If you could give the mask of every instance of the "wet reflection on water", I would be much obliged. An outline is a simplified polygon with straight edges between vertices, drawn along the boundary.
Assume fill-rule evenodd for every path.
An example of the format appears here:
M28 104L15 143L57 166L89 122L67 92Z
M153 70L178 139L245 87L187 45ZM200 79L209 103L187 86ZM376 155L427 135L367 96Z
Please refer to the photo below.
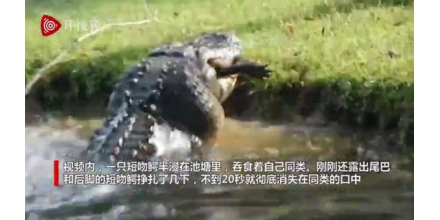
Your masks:
M378 219L413 219L413 172L401 169L402 161L386 151L389 144L378 136L372 135L362 139L360 135L335 127L316 127L296 124L282 125L267 125L257 122L244 122L228 119L220 135L218 143L211 156L211 160L220 160L230 164L235 160L305 161L310 167L315 167L318 160L380 160L391 161L392 168L390 173L362 174L362 180L359 185L329 186L288 185L269 186L225 185L212 186L208 185L200 186L156 188L150 187L144 190L123 188L118 189L102 187L98 190L88 191L80 198L84 201L74 203L63 202L64 194L74 192L67 187L54 189L52 185L52 159L73 156L85 147L89 136L101 123L100 119L75 120L71 118L51 119L41 124L26 125L26 209L29 219L204 219ZM109 193L102 196L104 191Z

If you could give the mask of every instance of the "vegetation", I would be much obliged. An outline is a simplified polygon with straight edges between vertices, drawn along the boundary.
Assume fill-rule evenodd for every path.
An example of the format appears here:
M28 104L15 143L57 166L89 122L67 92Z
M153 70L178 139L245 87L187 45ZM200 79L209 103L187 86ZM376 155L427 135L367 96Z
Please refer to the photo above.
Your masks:
M85 42L51 70L51 74L38 84L35 92L48 106L71 100L81 100L105 97L120 74L143 57L154 47L167 42L187 40L203 32L218 31L234 31L243 41L246 57L268 63L275 72L267 82L254 84L257 88L264 89L265 102L261 104L261 109L267 109L268 115L280 114L281 110L270 110L269 106L280 104L284 106L296 106L301 102L312 108L324 107L326 111L350 116L355 121L373 122L381 128L400 126L405 132L412 132L414 79L414 15L413 0L213 0L209 1L195 0L105 1L67 0L49 1L26 1L26 82L32 77L36 70L51 61L65 48L71 45L75 39L88 32L84 30L77 30L76 20L98 20L100 24L141 20L151 18L157 13L158 21L146 25L122 27L107 30L95 38ZM64 27L61 31L49 37L41 37L39 24L42 14L49 14L61 21ZM66 21L73 21L71 29Z

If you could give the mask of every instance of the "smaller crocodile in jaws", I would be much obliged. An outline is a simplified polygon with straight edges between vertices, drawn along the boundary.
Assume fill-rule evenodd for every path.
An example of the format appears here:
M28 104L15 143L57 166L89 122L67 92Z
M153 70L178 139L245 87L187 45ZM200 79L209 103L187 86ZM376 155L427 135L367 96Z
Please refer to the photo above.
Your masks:
M238 72L260 78L268 77L270 71L264 66L248 61L244 61L241 57L243 49L239 40L234 34L226 33L213 33L203 35L188 43L162 46L150 53L144 60L133 67L124 74L111 95L106 119L104 121L104 126L96 131L84 155L95 160L104 160L110 162L136 160L146 160L165 154L161 152L169 146L159 147L157 140L161 129L167 134L172 136L170 130L176 129L190 135L188 148L192 152L214 144L218 132L222 126L224 118L224 112L221 104L231 93L234 87Z

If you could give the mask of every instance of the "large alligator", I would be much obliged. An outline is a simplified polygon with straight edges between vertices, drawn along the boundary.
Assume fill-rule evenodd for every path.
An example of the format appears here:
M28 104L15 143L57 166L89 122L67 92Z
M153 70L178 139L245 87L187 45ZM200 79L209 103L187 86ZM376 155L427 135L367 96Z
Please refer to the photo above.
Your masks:
M234 34L226 33L213 33L202 35L189 43L165 45L154 50L143 60L124 74L111 95L108 107L108 116L104 121L104 126L96 131L85 154L99 160L114 162L122 160L148 160L157 153L157 147L152 139L158 125L165 125L171 128L175 128L191 135L191 149L197 149L214 144L217 134L223 123L224 113L221 103L232 93L239 72L258 78L268 77L270 71L266 69L266 65L261 65L242 59L243 48L239 40Z

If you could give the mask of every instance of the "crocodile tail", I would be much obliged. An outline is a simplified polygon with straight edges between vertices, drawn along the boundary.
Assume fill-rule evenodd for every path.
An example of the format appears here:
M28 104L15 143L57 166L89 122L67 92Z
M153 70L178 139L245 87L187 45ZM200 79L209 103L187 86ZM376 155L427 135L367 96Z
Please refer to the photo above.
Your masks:
M126 108L121 108L120 112L110 119L106 121L103 127L95 131L95 135L91 138L90 143L85 155L88 160L112 163L119 161L146 161L153 160L162 156L179 158L184 157L203 154L201 150L202 143L199 137L175 128L160 117L151 114L140 109L138 103L132 104L127 103Z
M147 74L148 70L148 63L144 60L126 72L115 86L110 98L107 110L107 116L102 127L96 130L94 135L90 138L90 143L83 155L91 160L109 160L112 162L120 160L135 159L144 159L155 153L155 147L147 142L152 134L152 128L155 122L155 118L150 114L139 109L140 103L149 102L154 102L154 98L157 94L157 82L155 74ZM106 158L95 158L104 156Z
M153 128L155 124L155 120L151 115L141 111L137 111L135 107L129 105L129 103L125 103L119 110L119 112L109 119L105 120L103 127L96 130L94 136L91 138L89 147L87 149L87 154L90 160L106 161L108 162L136 160L146 160L151 157L156 153L156 147L148 141L153 134Z

